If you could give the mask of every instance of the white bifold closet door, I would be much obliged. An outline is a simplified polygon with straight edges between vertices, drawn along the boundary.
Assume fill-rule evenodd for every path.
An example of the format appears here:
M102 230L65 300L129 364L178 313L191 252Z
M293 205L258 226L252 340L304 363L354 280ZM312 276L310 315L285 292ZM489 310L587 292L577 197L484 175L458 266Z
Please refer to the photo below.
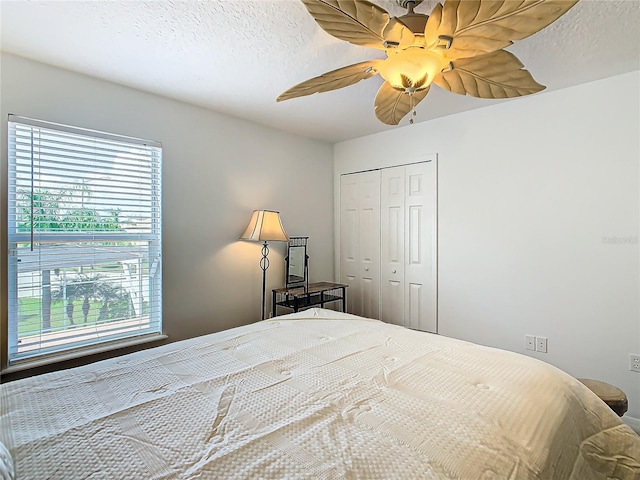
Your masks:
M436 203L435 170L433 162L381 169L381 320L419 330L433 332L437 332L436 293L437 272L436 267Z
M341 264L341 281L349 285L347 292L347 312L371 318L380 318L379 307L380 273L380 171L371 171L341 177L341 210L340 214L341 230L340 246Z
M341 281L348 284L348 312L420 330L437 332L436 289L437 276L436 263L436 179L435 162L423 162L414 164L341 176L340 241L340 257Z

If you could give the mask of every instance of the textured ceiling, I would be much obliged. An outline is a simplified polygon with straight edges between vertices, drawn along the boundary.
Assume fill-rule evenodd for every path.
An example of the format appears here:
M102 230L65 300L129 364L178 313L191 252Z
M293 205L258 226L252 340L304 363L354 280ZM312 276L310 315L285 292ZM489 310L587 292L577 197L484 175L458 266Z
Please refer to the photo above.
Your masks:
M334 142L394 128L380 123L373 114L373 100L382 81L378 76L341 90L276 103L275 98L286 89L304 80L343 66L384 55L380 51L352 45L332 37L319 28L299 0L137 1L4 1L0 3L1 47L3 51L201 106L305 136ZM538 82L553 90L640 69L640 0L581 0L574 8L546 29L510 47ZM417 122L488 105L497 101L456 95L434 87L418 108ZM405 13L393 0L372 0L396 17ZM429 14L436 0L426 0L415 10Z

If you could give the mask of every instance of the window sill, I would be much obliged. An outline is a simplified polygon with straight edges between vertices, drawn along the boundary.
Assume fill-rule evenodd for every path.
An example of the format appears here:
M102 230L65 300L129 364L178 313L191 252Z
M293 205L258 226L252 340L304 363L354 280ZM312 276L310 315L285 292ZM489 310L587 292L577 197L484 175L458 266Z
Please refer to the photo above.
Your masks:
M64 352L39 358L21 360L1 370L0 374L9 374L52 364L85 357L96 354L112 351L118 349L164 340L169 337L165 334L154 334L140 337L119 340L99 345L87 347L65 353Z

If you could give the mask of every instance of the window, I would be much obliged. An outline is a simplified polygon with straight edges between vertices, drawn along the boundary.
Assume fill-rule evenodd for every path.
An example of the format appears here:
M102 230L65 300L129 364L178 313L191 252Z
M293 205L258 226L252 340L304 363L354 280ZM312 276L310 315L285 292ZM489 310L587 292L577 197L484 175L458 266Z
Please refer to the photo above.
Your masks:
M157 143L44 122L10 115L8 148L9 180L8 236L9 246L8 278L9 298L8 355L9 366L26 361L45 361L55 355L82 354L83 350L94 351L125 340L145 341L161 335L161 145Z

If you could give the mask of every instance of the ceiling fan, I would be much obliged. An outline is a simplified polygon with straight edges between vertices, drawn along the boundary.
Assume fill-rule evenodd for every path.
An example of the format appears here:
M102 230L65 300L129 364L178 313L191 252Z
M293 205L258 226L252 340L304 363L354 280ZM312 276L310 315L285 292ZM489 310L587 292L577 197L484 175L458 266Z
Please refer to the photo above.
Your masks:
M385 80L375 97L375 115L384 124L397 125L410 111L415 116L415 106L426 97L432 83L453 93L491 99L516 97L536 93L546 88L536 82L520 61L504 48L543 29L568 11L579 0L446 0L443 5L438 2L429 15L414 12L414 8L424 0L396 0L397 5L407 9L407 14L393 18L382 8L366 0L301 0L311 15L323 30L337 38L357 45L384 50L386 59L366 61L335 70L298 84L280 95L278 101L329 91L349 86L378 74Z

